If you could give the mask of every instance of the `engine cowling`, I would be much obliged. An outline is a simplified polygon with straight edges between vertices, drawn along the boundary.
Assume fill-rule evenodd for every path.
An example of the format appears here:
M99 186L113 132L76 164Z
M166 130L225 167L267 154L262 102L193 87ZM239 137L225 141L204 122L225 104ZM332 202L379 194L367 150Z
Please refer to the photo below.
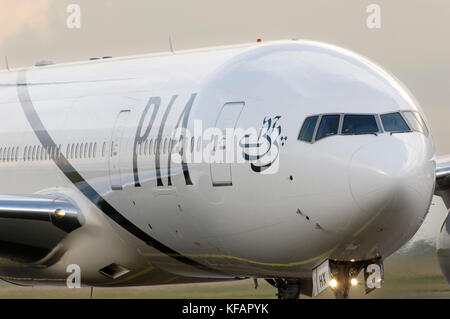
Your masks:
M440 266L443 274L449 284L450 284L450 214L449 212L440 229L440 232L438 236L437 245L437 254Z
M33 263L44 258L70 233L84 224L84 218L79 209L72 203L68 200L52 196L32 195L1 195L0 200L0 257L16 261L22 263Z

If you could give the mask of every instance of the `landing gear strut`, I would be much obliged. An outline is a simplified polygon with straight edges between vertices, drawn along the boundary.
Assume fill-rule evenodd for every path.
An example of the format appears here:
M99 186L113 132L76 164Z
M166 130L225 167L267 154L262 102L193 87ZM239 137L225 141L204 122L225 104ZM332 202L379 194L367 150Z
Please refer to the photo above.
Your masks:
M278 299L298 299L300 295L301 289L301 283L300 285L301 280L297 279L266 279L267 282L273 286L278 290L277 294Z

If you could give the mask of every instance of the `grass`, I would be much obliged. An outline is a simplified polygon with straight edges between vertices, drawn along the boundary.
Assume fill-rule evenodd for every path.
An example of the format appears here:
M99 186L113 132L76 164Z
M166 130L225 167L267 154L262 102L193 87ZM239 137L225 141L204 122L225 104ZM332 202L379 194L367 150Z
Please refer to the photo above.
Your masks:
M360 285L351 289L351 298L413 298L432 297L443 298L450 297L450 287L441 274L435 257L400 257L385 261L385 282L382 288L376 290L366 296L364 290L364 285ZM255 289L252 279L232 282L175 285L116 288L94 288L93 298L119 298L154 299L163 298L186 299L219 298L223 299L246 298L262 299L275 298L275 289L263 280L259 280L259 287ZM35 299L44 298L90 298L90 288L71 289L59 287L20 287L4 283L0 287L0 298L31 298ZM316 298L334 298L333 294L329 289ZM363 282L363 277L360 273L359 281Z

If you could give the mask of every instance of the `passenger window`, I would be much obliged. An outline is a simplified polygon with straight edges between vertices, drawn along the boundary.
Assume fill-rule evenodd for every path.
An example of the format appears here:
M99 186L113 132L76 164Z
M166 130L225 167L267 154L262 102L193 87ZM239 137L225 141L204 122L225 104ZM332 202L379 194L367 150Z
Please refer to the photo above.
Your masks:
M202 143L202 137L198 137L197 142L197 152L200 152L201 151Z
M154 148L154 153L155 155L159 152L158 147L160 143L160 139L155 139Z
M407 124L403 118L400 113L397 112L395 113L384 114L380 116L383 124L384 130L387 132L407 132L411 131Z
M153 146L153 139L151 139L149 145L149 149L148 154L151 155L152 154Z
M102 148L102 157L105 157L106 151L106 142L104 142Z
M177 143L178 149L177 148L177 153L181 155L182 156L183 156L185 147L184 139L185 138L181 135ZM217 140L217 137L216 138Z
M323 115L321 119L315 139L318 140L329 136L336 135L338 132L339 125L340 115Z
M347 135L356 134L370 134L379 132L378 126L374 115L354 115L350 114L348 115L344 115L344 118L342 130L342 134L349 134Z
M167 152L167 138L164 139L163 153L166 154Z
M92 142L90 143L89 144L89 150L88 157L91 158L92 158L92 150L93 146Z
M312 116L306 118L303 124L299 134L298 139L304 141L308 142L312 142L313 136L318 118L318 116Z
M148 141L146 138L144 145L144 155L147 155L148 153Z
M175 147L176 145L176 141L175 139L171 139L170 149L169 152L173 154L174 152ZM199 139L197 139L197 149L198 147L198 143Z

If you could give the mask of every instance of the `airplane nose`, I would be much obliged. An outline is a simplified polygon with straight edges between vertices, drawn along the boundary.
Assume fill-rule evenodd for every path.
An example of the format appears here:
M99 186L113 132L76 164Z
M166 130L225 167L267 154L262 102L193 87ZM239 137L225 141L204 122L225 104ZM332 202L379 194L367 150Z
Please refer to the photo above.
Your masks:
M372 216L388 210L392 221L406 222L406 226L411 224L411 217L422 217L428 209L434 182L434 172L433 163L427 158L425 148L420 145L416 147L398 137L390 135L377 141L364 145L353 154L350 164L349 177L351 192L356 203L365 214ZM415 225L418 222L414 219Z

